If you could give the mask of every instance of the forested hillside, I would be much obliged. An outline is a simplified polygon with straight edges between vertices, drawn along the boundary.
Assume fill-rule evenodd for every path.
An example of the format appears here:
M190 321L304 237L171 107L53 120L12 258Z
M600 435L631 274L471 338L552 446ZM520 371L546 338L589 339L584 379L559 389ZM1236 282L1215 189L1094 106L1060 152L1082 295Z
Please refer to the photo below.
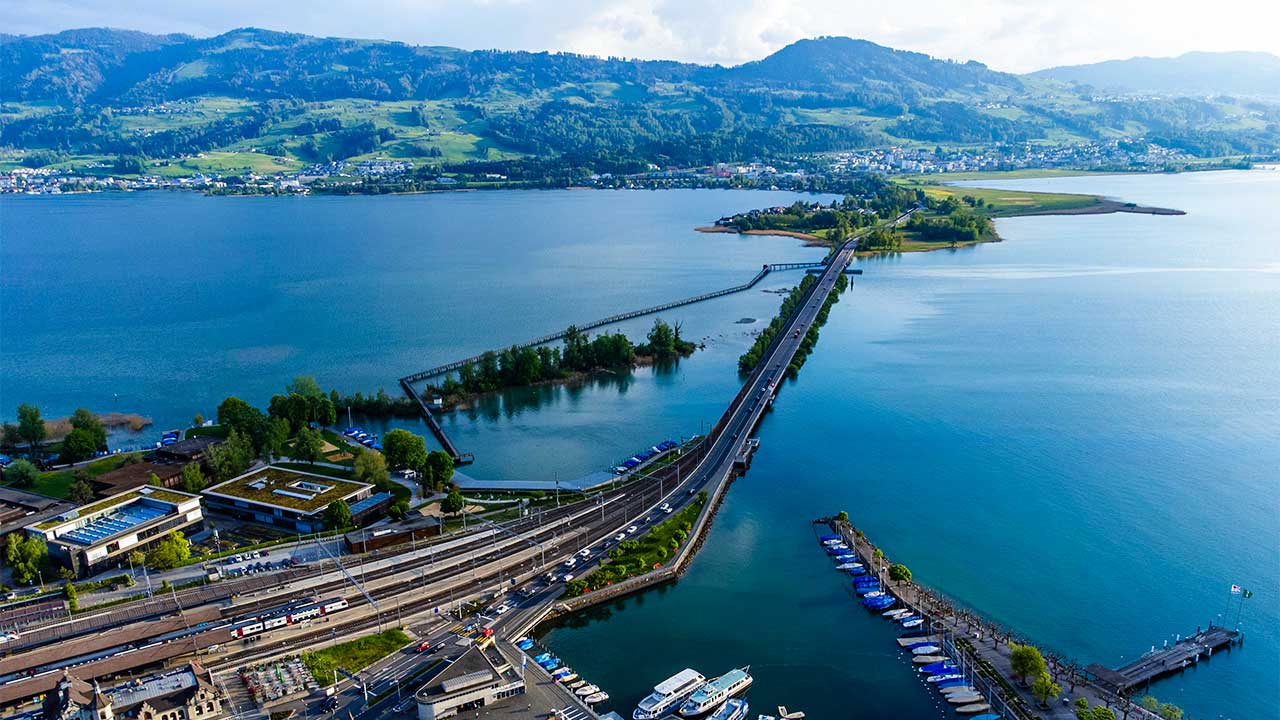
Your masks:
M976 62L957 63L847 38L822 38L795 43L762 60L732 67L544 53L464 50L243 29L209 39L90 28L37 37L0 36L0 73L3 77L0 141L21 164L37 166L88 158L178 159L209 152L206 161L240 162L256 169L293 169L303 164L372 156L434 163L557 157L606 171L657 165L687 166L722 161L769 160L804 153L900 143L981 144L1033 141L1053 143L1141 135L1200 156L1275 151L1280 133L1280 109L1261 102L1228 98L1094 102L1059 81L996 72Z

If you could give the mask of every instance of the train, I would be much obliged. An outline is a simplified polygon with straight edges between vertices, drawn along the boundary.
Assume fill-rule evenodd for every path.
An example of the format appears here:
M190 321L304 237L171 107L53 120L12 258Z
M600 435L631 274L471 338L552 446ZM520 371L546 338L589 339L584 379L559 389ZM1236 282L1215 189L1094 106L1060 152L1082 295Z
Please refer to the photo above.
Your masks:
M240 639L253 636L283 626L297 624L318 617L326 616L347 608L349 604L346 598L339 597L300 605L294 604L264 613L233 625L229 630L233 639Z

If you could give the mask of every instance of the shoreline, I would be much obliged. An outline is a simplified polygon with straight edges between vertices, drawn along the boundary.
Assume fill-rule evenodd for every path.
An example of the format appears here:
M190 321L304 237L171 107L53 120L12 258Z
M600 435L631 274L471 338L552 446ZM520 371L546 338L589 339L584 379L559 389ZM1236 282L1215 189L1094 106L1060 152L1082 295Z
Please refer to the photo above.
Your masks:
M795 238L804 241L805 246L814 247L829 246L829 242L825 239L813 234L796 231L778 229L774 230L768 229L757 229L740 231L730 227L712 225L714 226L695 226L693 230L703 233L717 233L760 236L774 236Z

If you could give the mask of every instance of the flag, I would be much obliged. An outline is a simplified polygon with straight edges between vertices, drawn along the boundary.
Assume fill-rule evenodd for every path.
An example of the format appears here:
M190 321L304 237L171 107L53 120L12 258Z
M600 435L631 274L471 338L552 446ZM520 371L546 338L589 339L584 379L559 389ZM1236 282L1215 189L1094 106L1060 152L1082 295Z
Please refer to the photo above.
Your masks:
M1232 584L1230 590L1231 594L1238 595L1242 593L1242 588L1237 584Z
M1249 590L1245 589L1242 592L1242 597L1246 599L1251 597L1253 596L1253 592Z

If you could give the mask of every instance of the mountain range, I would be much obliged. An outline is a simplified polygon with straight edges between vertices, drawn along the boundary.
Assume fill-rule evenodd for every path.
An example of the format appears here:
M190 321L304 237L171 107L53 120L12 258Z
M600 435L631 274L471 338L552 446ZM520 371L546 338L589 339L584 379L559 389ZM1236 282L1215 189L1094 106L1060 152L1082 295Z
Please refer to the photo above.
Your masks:
M839 36L801 40L755 62L729 67L540 52L465 50L385 41L319 37L249 28L207 38L94 28L37 36L0 35L0 143L14 150L0 162L38 164L127 155L166 159L215 152L239 156L235 160L278 166L372 156L446 162L566 157L596 168L624 168L646 163L682 165L760 159L893 143L964 144L1083 141L1135 135L1198 155L1275 152L1280 139L1280 105L1253 97L1093 98L1101 77L1123 77L1124 69L1057 68L1022 76L999 72L976 62L955 62ZM1204 56L1202 64L1235 62L1235 57ZM1162 77L1151 68L1142 77Z
M1191 52L1172 58L1139 57L1084 65L1056 67L1034 72L1032 76L1088 86L1103 92L1204 96L1230 95L1280 98L1280 57L1266 52Z

